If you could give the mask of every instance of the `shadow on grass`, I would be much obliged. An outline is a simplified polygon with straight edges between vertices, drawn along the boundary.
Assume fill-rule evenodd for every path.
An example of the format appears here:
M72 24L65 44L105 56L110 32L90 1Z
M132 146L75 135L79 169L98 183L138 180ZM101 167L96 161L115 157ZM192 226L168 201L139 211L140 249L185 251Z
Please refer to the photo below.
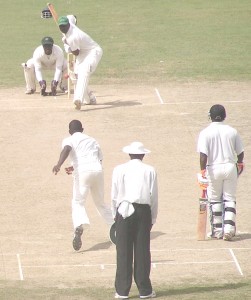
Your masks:
M57 300L99 300L104 300L113 299L114 295L114 288L109 288L98 285L90 286L83 283L78 283L85 285L83 288L75 287L71 287L66 283L57 284L58 286L45 287L35 282L26 282L0 281L0 299L9 300L23 300L21 299L30 300L40 299ZM221 299L225 300L230 299L251 299L246 297L250 291L250 282L231 283L220 285L195 286L168 288L165 286L156 286L157 299L209 299L207 300L216 299ZM135 286L134 286L130 294L130 299L139 299L138 292Z
M181 288L169 289L167 288L157 291L157 296L165 298L165 297L187 295L194 295L193 299L200 299L199 296L197 298L195 295L202 294L206 294L208 293L209 298L202 298L205 299L212 299L214 298L212 294L214 292L220 293L221 292L225 293L226 291L230 291L233 290L236 296L235 300L236 299L246 299L238 296L237 297L238 291L236 290L241 289L250 286L250 284L248 283L244 283L240 282L240 283L233 284L235 283L220 285L196 286ZM222 297L222 299L228 299L227 294L226 294L226 298ZM209 296L211 293L211 297ZM191 299L193 298L188 298Z

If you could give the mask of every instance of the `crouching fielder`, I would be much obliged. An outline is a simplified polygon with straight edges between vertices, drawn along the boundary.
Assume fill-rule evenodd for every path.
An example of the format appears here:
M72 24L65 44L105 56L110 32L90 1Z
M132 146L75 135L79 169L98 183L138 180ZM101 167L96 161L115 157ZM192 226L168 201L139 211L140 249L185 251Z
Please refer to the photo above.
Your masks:
M76 56L75 70L74 70L77 75L77 81L74 93L74 99L73 101L76 109L80 110L83 103L84 104L96 104L96 99L94 95L88 91L88 86L90 75L95 71L102 56L103 51L99 45L87 34L81 30L76 26L72 23L69 20L66 16L61 16L58 21L59 27L61 32L65 34L63 41L65 45L64 47L67 53L71 53Z
M223 123L226 117L225 108L221 105L217 104L212 106L209 112L209 116L212 122L209 126L200 132L198 142L197 150L200 154L200 165L202 176L209 178L207 191L209 204L211 230L210 237L215 238L222 239L229 241L235 236L236 228L236 199L237 179L243 170L244 151L242 142L237 130Z
M41 42L41 45L36 48L31 59L30 59L25 63L21 63L24 69L24 73L26 84L26 94L33 94L36 90L36 78L39 83L42 97L47 95L46 89L47 85L43 72L45 70L53 70L54 72L53 80L51 82L51 86L50 95L56 95L57 87L59 83L59 87L62 91L66 91L67 87L67 82L63 75L67 73L67 62L64 56L64 52L59 46L55 45L53 39L50 37L44 37Z

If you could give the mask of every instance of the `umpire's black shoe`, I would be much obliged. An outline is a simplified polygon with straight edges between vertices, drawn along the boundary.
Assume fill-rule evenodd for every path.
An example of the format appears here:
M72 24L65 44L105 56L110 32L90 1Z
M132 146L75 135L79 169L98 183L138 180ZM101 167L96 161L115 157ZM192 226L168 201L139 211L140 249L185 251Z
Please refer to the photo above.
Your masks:
M74 250L78 251L81 247L82 246L82 242L81 237L83 233L83 228L81 224L80 226L79 226L75 229L73 242L72 242Z

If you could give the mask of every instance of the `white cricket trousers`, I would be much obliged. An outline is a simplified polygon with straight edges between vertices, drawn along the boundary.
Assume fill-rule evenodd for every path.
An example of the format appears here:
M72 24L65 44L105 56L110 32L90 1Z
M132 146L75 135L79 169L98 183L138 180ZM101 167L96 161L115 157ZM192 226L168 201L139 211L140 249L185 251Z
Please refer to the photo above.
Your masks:
M36 89L36 75L35 70L33 57L26 62L26 66L24 66L24 74L26 85L26 91L31 91L32 89L35 93ZM65 59L64 63L61 76L59 82L60 89L61 88L67 88L67 81L64 75L65 74L67 73L67 63ZM42 68L41 73L42 71L43 70L51 70L55 72L56 68L56 64L52 64L54 65L49 65L47 66L43 65Z
M88 87L90 75L95 71L101 58L103 54L103 50L99 47L97 47L93 49L80 61L78 60L82 59L77 57L75 72L78 76L74 94L74 98L73 103L76 99L81 101L81 103L89 104L90 102Z
M236 226L235 222L236 218L236 202L237 178L237 169L236 164L232 163L228 163L224 164L219 164L206 167L208 175L209 185L207 189L209 203L210 213L210 220L212 232L212 237L221 238L224 233L231 233L235 236Z
M92 171L94 172L82 172L79 174L74 174L73 177L74 178L73 185L72 211L72 217L74 229L80 225L89 225L90 223L85 207L85 203L89 192L90 191L93 200L98 212L103 218L108 225L114 224L114 221L112 215L111 207L104 202L104 182L103 171L96 171L98 172Z

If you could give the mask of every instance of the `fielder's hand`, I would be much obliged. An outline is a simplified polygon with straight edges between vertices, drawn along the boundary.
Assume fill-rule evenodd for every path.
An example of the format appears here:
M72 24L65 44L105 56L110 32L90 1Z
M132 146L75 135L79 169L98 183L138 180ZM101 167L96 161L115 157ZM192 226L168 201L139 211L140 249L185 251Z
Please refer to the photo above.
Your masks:
M237 163L237 171L239 177L242 173L244 169L244 163L243 162L241 163Z
M58 81L54 80L52 80L51 85L51 94L52 96L56 96L56 91L58 83Z
M56 166L54 166L52 172L55 173L56 176L57 174L60 170L60 166L59 168L56 164Z
M69 166L71 167L67 167L66 166L65 171L68 175L71 175L74 170L73 166Z

